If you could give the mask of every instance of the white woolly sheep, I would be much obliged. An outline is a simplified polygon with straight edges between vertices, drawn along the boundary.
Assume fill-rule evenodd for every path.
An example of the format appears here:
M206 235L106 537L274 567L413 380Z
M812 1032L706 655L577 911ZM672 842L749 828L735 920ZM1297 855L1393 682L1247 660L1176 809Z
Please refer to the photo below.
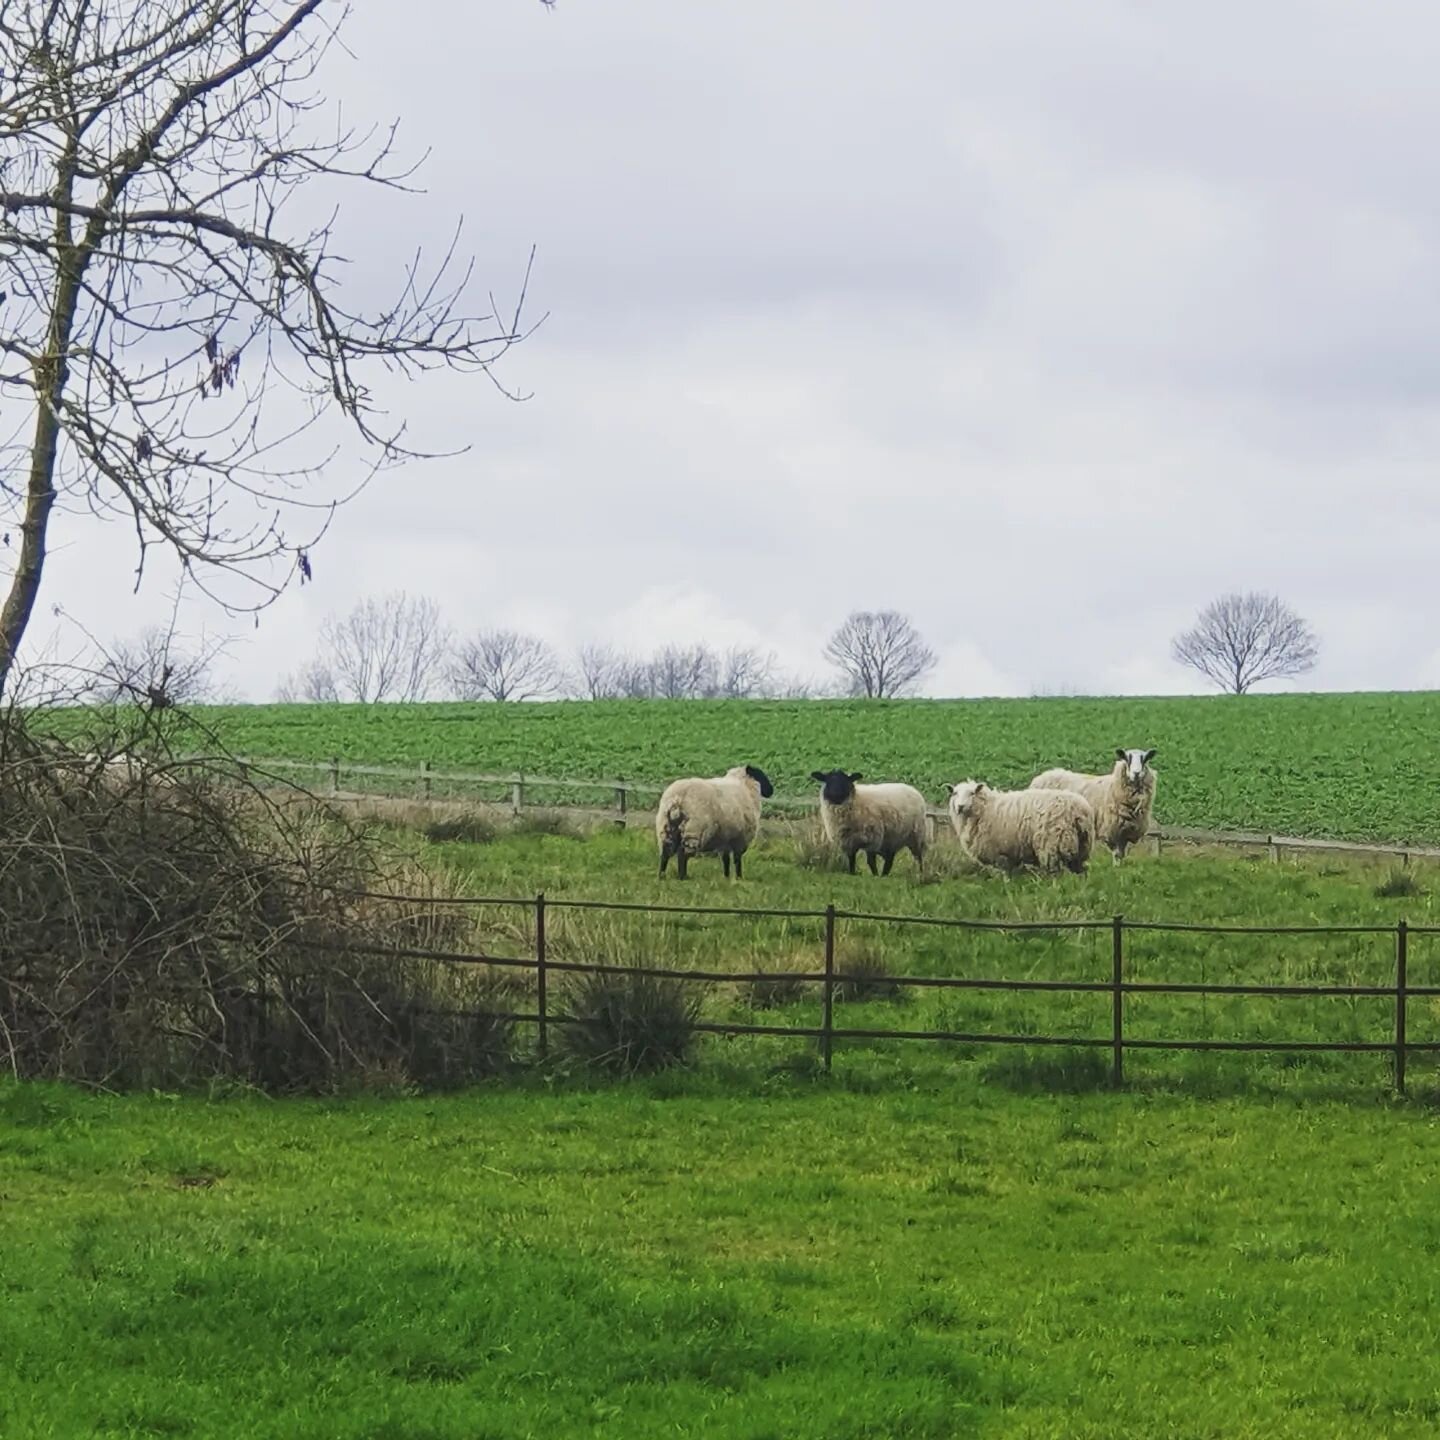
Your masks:
M916 788L904 783L857 784L863 775L840 770L814 771L811 776L822 785L820 815L826 839L846 856L850 875L855 873L857 853L864 851L871 874L877 874L877 856L883 859L883 875L890 875L896 853L908 848L921 868L930 832L925 798Z
M673 781L662 795L656 815L656 835L660 851L659 872L663 878L671 855L676 858L678 878L687 879L689 859L699 854L720 853L727 878L733 857L736 880L742 878L742 855L754 840L759 824L761 800L774 794L772 783L760 768L743 764L716 778L687 778Z
M973 860L1008 872L1020 866L1033 866L1053 873L1063 866L1076 873L1084 873L1093 846L1095 821L1092 807L1082 796L1067 790L997 791L982 781L969 780L949 787L949 815L959 842Z
M1109 848L1115 865L1122 861L1129 846L1140 842L1149 831L1157 777L1149 763L1157 753L1154 748L1146 750L1116 748L1116 764L1109 773L1098 775L1084 774L1058 768L1045 771L1032 780L1031 789L1070 790L1085 797L1095 812L1096 840Z

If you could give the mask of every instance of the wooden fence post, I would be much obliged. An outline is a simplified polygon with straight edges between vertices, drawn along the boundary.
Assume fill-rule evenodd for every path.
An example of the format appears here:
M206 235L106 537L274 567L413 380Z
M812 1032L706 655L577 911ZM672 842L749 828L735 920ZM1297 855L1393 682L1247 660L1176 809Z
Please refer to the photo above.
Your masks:
M1275 836L1271 835L1267 837L1267 846L1269 858L1272 863L1278 863L1280 856L1279 846L1275 842Z
M518 773L512 785L512 814L519 817L524 804L524 794L523 773Z
M623 781L623 777L619 777L619 781L615 789L615 800L619 818L617 822L619 828L624 829L627 823L626 817L627 813L627 788Z
M423 798L428 803L432 798L433 790L430 772L432 767L430 760L426 759L420 762L420 769Z
M831 904L826 907L825 919L823 1009L821 1045L824 1069L829 1074L832 1066L833 1030L833 1007L835 968L835 906Z
M1407 1036L1408 942L1408 925L1402 918L1397 924L1396 935L1396 993L1394 1079L1396 1091L1403 1096L1406 1091Z
M535 938L537 965L538 1048L541 1059L546 1059L548 1052L548 1024L546 942L546 917L545 896L543 892L537 894L535 902Z
M1111 1079L1113 1087L1120 1088L1123 1083L1123 930L1124 926L1123 915L1117 913L1112 920L1112 1068Z
M340 788L340 758L337 756L331 758L330 778L331 776L331 791L332 795L338 795Z

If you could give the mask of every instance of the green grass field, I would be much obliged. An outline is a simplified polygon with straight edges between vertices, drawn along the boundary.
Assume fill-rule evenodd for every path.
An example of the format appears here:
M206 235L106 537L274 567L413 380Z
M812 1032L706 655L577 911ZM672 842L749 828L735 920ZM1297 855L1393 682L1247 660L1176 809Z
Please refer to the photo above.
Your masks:
M1440 1311L1433 1276L1439 1240L1432 1112L1371 1101L1203 1100L1175 1095L1017 1095L962 1072L820 1083L782 1072L756 1079L690 1076L599 1090L494 1088L452 1098L334 1102L85 1097L53 1087L0 1087L1 1433L9 1440L155 1436L431 1440L593 1436L896 1437L1430 1437L1440 1422L1434 1350Z
M1436 1059L1413 1056L1409 1102L1392 1097L1388 1055L1130 1054L1124 1092L1107 1090L1105 1051L867 1041L840 1043L828 1077L807 1037L705 1037L690 1069L609 1085L555 1063L455 1095L290 1099L85 1095L53 1085L0 1084L0 1437L336 1437L452 1440L584 1436L810 1437L1431 1436L1440 1428L1437 1335ZM1160 745L1164 820L1320 833L1440 839L1425 799L1436 760L1422 738L1435 696L1220 701L994 702L960 705L419 707L372 710L237 709L216 715L240 751L536 770L664 776L755 757L792 793L827 758L920 781L978 772L1018 782L1044 758L1080 764L1117 742ZM1108 917L1262 924L1440 924L1440 867L1181 850L1054 878L975 874L942 837L922 878L904 857L888 880L839 873L803 824L771 824L735 886L702 860L687 885L656 879L654 838L644 829L579 837L537 818L483 841L396 840L442 866L471 894L548 896L551 958L620 959L731 971L819 968L816 920L568 911L554 901L589 899L1016 919ZM1385 984L1394 978L1394 936L1239 937L1164 932L1126 936L1130 978ZM840 965L880 957L893 973L1108 979L1108 932L983 934L866 920L841 923ZM1126 1001L1130 1036L1389 1040L1394 1005L1382 999L1145 996ZM838 1003L839 1026L1108 1034L1109 996L931 991ZM766 1007L746 985L709 985L708 1015L800 1027L818 1020L815 991ZM479 914L471 941L493 953L531 953L529 904ZM1411 940L1410 982L1440 984L1438 937ZM1419 996L1408 1007L1411 1041L1440 1040L1440 1002ZM968 744L994 763L947 765ZM736 757L737 733L766 743Z
M1440 843L1440 693L1279 696L875 702L624 702L511 705L257 706L202 711L200 718L238 752L258 756L417 766L422 762L474 770L584 779L612 777L661 784L678 775L715 773L735 763L756 762L769 770L782 795L811 796L810 770L840 765L880 778L910 781L939 803L945 782L972 777L1018 786L1049 765L1104 769L1117 746L1155 745L1161 779L1156 813L1164 823L1347 838Z
M821 970L823 923L819 919L566 910L564 900L820 911L826 906L883 914L1021 921L1100 919L1266 926L1440 924L1440 868L1418 865L1402 875L1381 864L1305 857L1273 864L1260 855L1184 850L1093 864L1087 876L1001 878L966 866L951 840L939 838L924 876L904 857L891 877L849 876L810 836L811 821L763 838L748 859L744 883L725 881L717 860L697 860L688 883L656 878L654 838L644 831L601 832L585 838L520 830L481 844L454 842L432 847L471 895L547 897L549 958L736 972ZM1380 934L1260 935L1133 931L1124 936L1127 980L1297 985L1394 984L1397 944L1392 930ZM870 920L841 920L836 933L840 969L878 959L892 974L1109 982L1112 964L1111 933L1103 930L979 932ZM1151 994L1126 999L1126 1032L1140 1038L1389 1042L1394 1034L1394 1003L1383 997L1277 997ZM1112 1032L1109 994L913 989L898 999L860 999L837 1007L836 1024L845 1027L1106 1037ZM1128 1073L1213 1090L1276 1083L1320 1087L1384 1082L1390 1058L1377 1055L1176 1055L1132 1053ZM1102 1080L1108 1053L1027 1049L958 1052L1001 1081L1029 1075L1039 1084ZM818 986L778 1006L760 1006L749 986L715 984L705 994L709 1019L814 1027L820 1018ZM470 945L480 953L533 955L532 907L480 910ZM1409 984L1440 985L1440 936L1409 937ZM1440 1003L1417 996L1407 1006L1411 1041L1440 1041ZM778 1059L808 1055L810 1041L724 1041L725 1052ZM841 1069L861 1053L914 1064L915 1045L853 1040L836 1052ZM1436 1062L1418 1055L1412 1059L1412 1084L1427 1087Z

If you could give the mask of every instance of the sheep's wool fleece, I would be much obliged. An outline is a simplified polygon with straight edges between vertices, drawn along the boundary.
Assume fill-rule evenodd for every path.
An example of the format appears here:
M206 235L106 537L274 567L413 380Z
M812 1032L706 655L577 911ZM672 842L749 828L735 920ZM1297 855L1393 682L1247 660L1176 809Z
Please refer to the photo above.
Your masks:
M1155 772L1147 768L1140 786L1132 786L1127 780L1125 762L1117 760L1112 772L1101 775L1091 775L1058 768L1046 771L1031 781L1031 789L1068 790L1083 796L1095 811L1096 841L1111 849L1140 843L1149 831L1156 784Z
M758 830L761 806L760 787L743 765L732 768L725 776L710 778L687 778L673 781L663 793L656 814L656 842L664 847L667 830L672 823L678 826L681 841L688 854L747 850Z
M833 805L822 798L820 813L825 836L830 843L847 852L890 853L909 847L918 855L925 848L929 831L925 797L911 785L900 783L856 784L851 799L842 805Z
M1083 797L1069 790L1033 789L1022 791L998 791L989 788L975 795L972 812L962 815L951 802L950 812L953 828L963 848L978 862L1004 868L1029 865L1050 871L1084 864L1088 860L1094 838L1094 810Z

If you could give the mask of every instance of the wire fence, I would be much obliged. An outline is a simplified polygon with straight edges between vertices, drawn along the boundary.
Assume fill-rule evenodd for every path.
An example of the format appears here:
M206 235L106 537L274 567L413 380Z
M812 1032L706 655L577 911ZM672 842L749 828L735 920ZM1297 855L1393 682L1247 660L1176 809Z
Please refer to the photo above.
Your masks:
M527 898L489 897L411 901L418 906L436 904L513 908L529 914L533 948L529 955L496 955L379 945L356 952L465 965L502 966L536 973L536 1009L499 1017L536 1026L539 1052L547 1053L551 1027L591 1023L553 1008L549 980L556 975L611 974L663 978L685 983L788 984L819 987L819 1023L806 1026L702 1019L693 1027L701 1033L810 1039L818 1042L825 1070L832 1069L835 1043L850 1040L940 1042L967 1045L1076 1047L1109 1051L1109 1081L1123 1085L1127 1051L1189 1051L1369 1053L1390 1055L1394 1089L1405 1094L1409 1056L1440 1051L1440 1040L1412 1040L1407 1032L1410 1001L1440 997L1440 986L1409 982L1411 937L1440 935L1440 926L1325 925L1257 926L1129 920L1118 914L1105 919L1002 921L843 910L832 905L813 910L641 904L572 899L549 899L542 893ZM922 989L1109 996L1109 1024L1101 1035L970 1029L917 1029L845 1026L835 1021L836 994L847 977L837 966L837 926L852 921L994 933L1091 932L1108 940L1108 973L1101 979L1010 978L946 975L884 975L884 983L899 990ZM819 968L747 972L558 959L550 953L546 920L555 911L635 912L713 917L777 918L820 925ZM1139 979L1127 968L1133 936L1182 933L1220 936L1381 936L1393 956L1393 976L1384 983L1309 984ZM1157 995L1326 998L1389 1000L1394 1018L1385 1039L1222 1039L1133 1033L1128 1001ZM361 898L406 900L411 897L375 894Z

